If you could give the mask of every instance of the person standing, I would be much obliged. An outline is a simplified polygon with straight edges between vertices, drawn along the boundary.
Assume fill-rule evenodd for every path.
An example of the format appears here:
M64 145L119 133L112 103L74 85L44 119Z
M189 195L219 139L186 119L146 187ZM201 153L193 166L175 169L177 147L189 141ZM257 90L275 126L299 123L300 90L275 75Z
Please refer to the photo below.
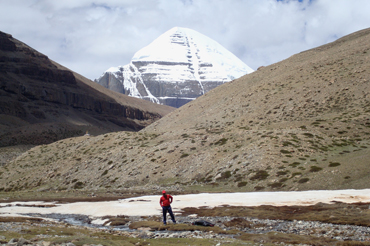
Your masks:
M176 221L174 215L172 211L171 204L173 200L173 197L170 195L166 194L166 192L164 189L162 192L162 196L160 199L160 204L162 208L163 214L163 221L164 225L168 224L166 222L167 211L169 213L174 224L176 224Z

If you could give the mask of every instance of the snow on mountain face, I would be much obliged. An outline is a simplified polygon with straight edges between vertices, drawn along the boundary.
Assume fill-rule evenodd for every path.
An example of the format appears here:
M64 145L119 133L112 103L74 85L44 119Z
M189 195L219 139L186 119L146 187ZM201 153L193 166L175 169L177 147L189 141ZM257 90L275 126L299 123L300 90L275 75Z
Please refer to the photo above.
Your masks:
M101 77L95 81L108 88L125 94L131 96L145 99L157 103L178 107L200 96L221 84L240 77L254 71L234 55L215 41L191 29L175 27L166 32L147 46L137 52L128 65L110 68Z

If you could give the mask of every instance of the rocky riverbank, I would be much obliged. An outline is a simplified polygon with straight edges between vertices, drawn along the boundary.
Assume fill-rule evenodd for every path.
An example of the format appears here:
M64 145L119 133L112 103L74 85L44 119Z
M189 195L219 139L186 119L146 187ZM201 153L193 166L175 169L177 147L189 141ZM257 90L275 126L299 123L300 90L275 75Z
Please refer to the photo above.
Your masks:
M91 224L89 219L85 216L73 215L68 216L55 214L43 216L55 219L59 217L58 222L45 221L36 224L29 221L0 223L0 236L4 232L12 232L19 235L26 234L34 227L44 228L44 232L36 235L32 238L27 240L22 237L8 239L3 236L0 237L1 245L15 245L19 246L26 245L44 246L55 245L74 246L73 240L67 242L65 241L59 244L54 242L69 237L68 233L64 235L53 233L55 227L88 230L88 234L95 233L100 233L118 236L124 238L133 238L146 240L153 239L176 238L190 238L205 239L234 240L244 233L261 235L265 235L272 232L290 235L303 235L341 242L350 241L356 241L360 243L355 245L370 245L370 227L365 226L345 225L307 221L294 220L292 221L282 220L260 219L248 217L234 217L230 216L208 217L182 216L177 216L177 220L178 224L174 225L170 224L164 228L159 217L127 217L127 223L119 226L100 226ZM192 227L188 230L179 229L181 225L189 225L198 220L204 220L215 224L215 227L210 227L205 230L205 227L200 226ZM146 224L149 221L156 223L154 227ZM131 229L133 224L137 224L136 229ZM281 242L282 246L290 243ZM235 233L228 233L233 230ZM318 245L326 245L324 244L315 244ZM264 241L261 239L260 243Z
M311 205L274 206L270 205L250 206L233 206L225 205L214 207L207 207L203 206L178 208L176 215L177 224L170 223L163 225L159 209L151 213L142 208L143 215L137 216L129 213L131 207L149 203L147 199L138 198L137 200L131 199L125 202L119 200L120 214L110 209L107 216L107 203L102 207L101 202L89 207L90 203L68 203L76 209L82 207L86 214L77 213L72 209L63 209L55 204L25 203L4 204L1 208L3 217L0 217L0 245L66 245L70 243L77 245L149 245L153 246L174 245L178 246L187 245L202 245L209 246L218 244L231 246L238 245L338 245L342 246L363 245L370 245L370 204L365 202L347 203L336 201ZM215 227L196 226L192 224L199 220L211 222ZM123 211L122 206L130 204ZM176 205L180 205L180 201L176 201Z

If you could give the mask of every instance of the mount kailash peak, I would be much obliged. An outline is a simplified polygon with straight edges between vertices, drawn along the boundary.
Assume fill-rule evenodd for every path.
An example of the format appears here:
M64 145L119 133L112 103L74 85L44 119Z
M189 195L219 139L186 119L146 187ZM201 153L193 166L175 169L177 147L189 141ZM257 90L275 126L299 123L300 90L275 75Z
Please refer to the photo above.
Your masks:
M179 107L220 85L254 71L234 55L217 42L196 31L186 28L175 27L166 32L152 42L152 43L135 53L130 63L124 66L113 67L104 72L102 76L94 81L107 88L130 96L145 99L157 103L175 107Z

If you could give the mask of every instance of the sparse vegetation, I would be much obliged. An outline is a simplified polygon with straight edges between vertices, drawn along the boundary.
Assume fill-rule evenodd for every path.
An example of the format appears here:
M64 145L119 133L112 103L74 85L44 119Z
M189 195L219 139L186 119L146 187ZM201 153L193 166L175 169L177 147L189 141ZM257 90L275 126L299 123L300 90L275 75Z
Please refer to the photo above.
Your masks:
M340 165L342 165L338 162L330 162L329 167L336 167Z
M219 180L225 180L230 178L231 176L231 171L224 171L226 172L222 172L220 178L216 179Z
M298 183L302 184L303 183L307 183L309 180L309 178L303 178L299 180Z
M239 182L237 185L237 187L242 187L247 185L249 183L247 182L243 181L245 182Z
M261 186L256 186L254 187L255 191L260 191L265 189L265 187Z
M309 133L303 133L303 135L309 138L313 138L315 136L313 134Z
M287 150L281 149L283 150L280 150L281 153L286 154L290 154L291 152Z
M227 144L225 143L229 140L225 138L223 138L214 143L214 145L222 145Z
M250 178L250 180L263 180L267 179L267 178L269 175L267 171L263 170L258 170L255 175Z
M183 153L180 157L180 158L184 158L189 156L189 154L187 153Z
M76 182L74 185L74 189L82 189L84 187L84 183L79 181L80 182Z
M289 166L294 167L296 167L302 163L298 162L294 162L290 164L289 165Z
M322 168L317 166L311 166L310 168L310 172L318 172L322 170Z

